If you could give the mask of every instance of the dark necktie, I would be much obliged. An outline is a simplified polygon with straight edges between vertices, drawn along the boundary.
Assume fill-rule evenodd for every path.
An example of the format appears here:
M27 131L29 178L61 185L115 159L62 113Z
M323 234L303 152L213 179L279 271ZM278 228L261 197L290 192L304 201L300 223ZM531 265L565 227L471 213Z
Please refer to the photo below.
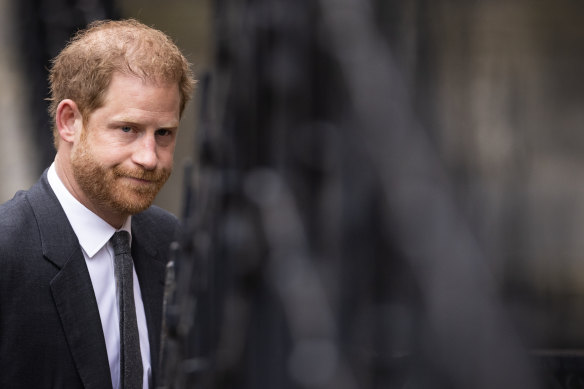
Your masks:
M129 242L129 233L126 231L120 231L115 233L111 239L115 255L114 266L118 294L120 323L120 389L142 389L143 368L141 357L133 289L133 264Z

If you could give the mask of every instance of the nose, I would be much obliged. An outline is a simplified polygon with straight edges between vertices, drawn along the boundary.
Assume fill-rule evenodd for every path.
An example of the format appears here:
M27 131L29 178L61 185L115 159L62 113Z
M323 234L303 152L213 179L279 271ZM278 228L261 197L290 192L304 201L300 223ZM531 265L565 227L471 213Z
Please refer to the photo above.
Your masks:
M153 134L145 134L137 141L137 147L132 156L133 162L141 166L146 170L153 170L157 167L158 159L155 138Z

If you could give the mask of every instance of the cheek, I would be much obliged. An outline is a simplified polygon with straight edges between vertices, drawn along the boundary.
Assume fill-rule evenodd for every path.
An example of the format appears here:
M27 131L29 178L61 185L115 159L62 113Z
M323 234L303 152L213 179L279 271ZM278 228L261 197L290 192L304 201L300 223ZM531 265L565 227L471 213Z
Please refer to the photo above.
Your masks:
M93 148L92 153L95 159L105 166L113 166L118 165L122 163L126 160L130 158L130 154L125 152L123 149L113 145L109 147L97 147Z
M173 163L174 151L174 147L170 147L166 148L163 148L165 149L159 151L158 156L161 165L162 165L166 168L172 167Z
M131 154L130 149L126 145L122 145L114 139L107 138L103 138L95 141L92 146L94 154L101 160L105 163L109 163L113 164L120 163L129 158Z

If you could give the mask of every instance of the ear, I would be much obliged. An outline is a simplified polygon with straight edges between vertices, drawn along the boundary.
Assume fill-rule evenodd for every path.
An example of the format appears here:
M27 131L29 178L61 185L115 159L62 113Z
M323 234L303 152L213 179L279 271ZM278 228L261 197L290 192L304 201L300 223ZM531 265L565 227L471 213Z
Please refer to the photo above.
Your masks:
M81 114L76 103L70 99L65 99L60 102L57 108L56 117L56 125L61 139L66 142L73 143L75 138L75 134L80 132L82 129L83 123Z

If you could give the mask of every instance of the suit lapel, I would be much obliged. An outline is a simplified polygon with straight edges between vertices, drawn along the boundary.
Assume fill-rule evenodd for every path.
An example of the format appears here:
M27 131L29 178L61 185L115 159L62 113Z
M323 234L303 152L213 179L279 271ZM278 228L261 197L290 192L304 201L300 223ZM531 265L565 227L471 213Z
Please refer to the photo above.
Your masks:
M57 309L66 335L70 350L85 388L98 388L111 387L111 378L102 328L97 305L88 271L81 251L78 249L55 278L51 282L51 288Z
M142 230L136 217L132 219L132 255L141 290L148 329L149 341L150 345L151 363L154 373L158 368L159 358L161 323L162 317L161 312L161 308L163 304L163 293L165 278L165 264L158 257L158 252L156 248L156 238L153 236L148 236L147 232ZM157 378L152 376L155 383Z
M57 311L58 311L70 351L85 388L111 388L111 378L103 332L96 300L88 270L78 241L56 197L48 184L45 171L39 182L29 192L29 200L37 219L40 231L43 253L45 258L61 269L50 283L51 290Z

